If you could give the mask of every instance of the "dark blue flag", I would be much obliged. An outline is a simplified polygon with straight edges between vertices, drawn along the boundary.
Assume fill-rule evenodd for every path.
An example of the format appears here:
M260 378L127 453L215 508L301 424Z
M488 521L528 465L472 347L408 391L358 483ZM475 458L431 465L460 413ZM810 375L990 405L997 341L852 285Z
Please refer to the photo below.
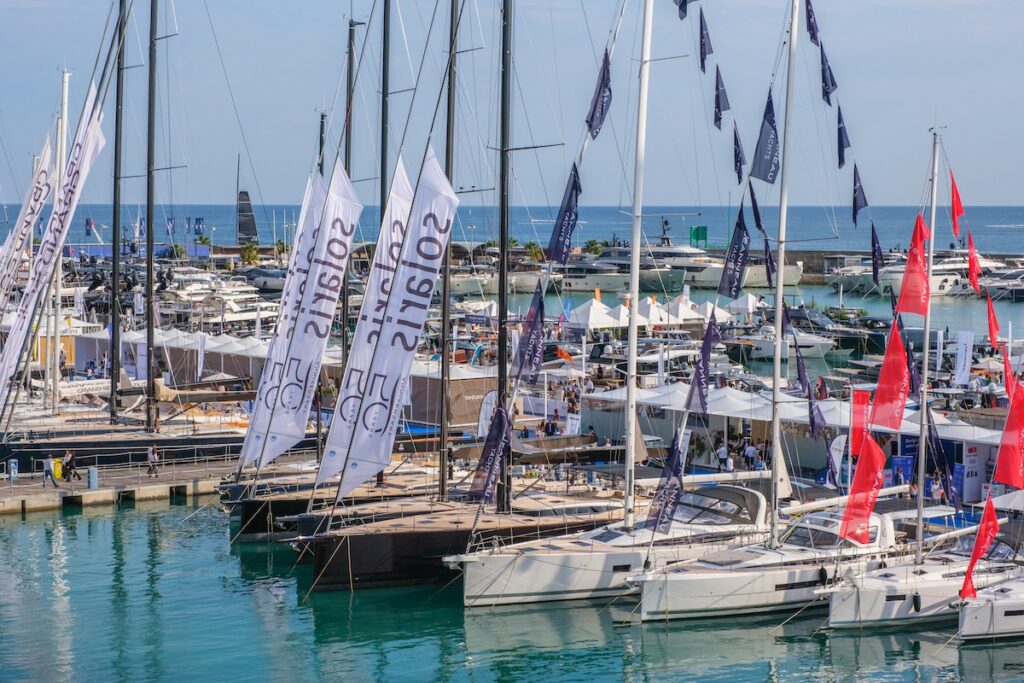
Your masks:
M547 256L548 260L564 265L567 261L571 244L571 239L577 224L578 216L578 200L581 193L581 188L577 166L574 161L570 174L547 250Z
M913 344L908 342L903 329L902 318L898 315L898 328L903 340L905 348L909 378L909 390L910 396L918 396L920 392L921 382L921 373L915 358Z
M816 45L820 45L819 31L811 0L806 0L806 19L807 29L811 42Z
M88 238L88 236L92 236L94 228L94 220L91 218L86 218L85 223L85 234Z
M523 331L516 348L511 371L516 378L531 383L536 382L543 359L544 347L544 301L542 284L539 280L528 312L523 324Z
M812 391L808 396L809 418L809 427L812 438L816 441L820 440L823 431L826 425L824 417ZM829 456L827 458L831 463L831 457Z
M744 167L746 163L745 155L742 146L737 124L734 120L734 170L736 174L738 184L742 184Z
M469 494L470 498L485 502L491 502L494 496L496 485L500 471L507 464L511 441L512 427L507 410L504 405L499 405L492 419L483 450L475 471Z
M592 139L596 139L602 127L612 101L612 91L610 83L610 62L607 48L604 55L597 85L594 92L588 114L586 118L586 123Z
M753 216L756 228L765 240L769 239L763 224L761 215L755 193L752 183L748 179L748 189L750 196Z
M145 218L139 217L138 221L139 223L139 232L140 236L145 236L146 232L146 223Z
M196 235L203 235L205 226L203 217L197 217L194 222L194 231Z
M812 393L803 357L799 347L797 336L797 331L793 328L792 337L793 353L795 357L797 369L798 379L800 386L801 396L806 397L810 397ZM788 319L788 310L784 307L785 312Z
M699 47L700 53L700 66L702 73L707 72L705 68L707 56L714 53L709 34L702 7L701 6L699 13L700 33L700 43Z
M822 97L827 104L831 107L831 96L838 87L834 75L827 58L823 44L821 44L820 49L821 70L822 90Z
M880 270L883 265L883 257L881 248L874 225L872 220L871 227L872 237L871 235L872 244L871 248L872 252L872 278L875 286L879 286L880 282Z
M710 356L712 349L722 340L713 309L701 345L701 350L691 382L691 386L687 397L686 410L693 410L694 399L698 402L697 411L703 418L707 418L707 397L710 373Z
M685 468L685 462L692 431L686 430L681 435L679 431L675 433L659 484L649 509L649 514L645 526L661 533L667 533L671 526L682 490L682 478Z
M167 232L169 236L173 237L175 228L175 218L166 218L166 226Z
M854 181L852 205L852 219L855 226L857 225L857 220L859 212L864 208L868 206L868 201L862 185L858 167L855 162L854 167Z
M845 152L851 145L847 132L844 119L841 110L841 106L837 106L838 114L837 139L838 157L838 162L839 168L844 168L846 161Z
M714 107L714 122L717 129L721 130L722 113L730 109L730 105L722 77L721 76L720 69L716 64L716 87Z
M751 176L771 184L775 183L780 167L780 147L772 96L769 92L751 171Z
M681 20L687 18L687 13L688 5L696 0L673 0L674 4L676 4L678 8L678 15Z
M783 335L787 334L792 327L788 312L788 308L783 303L782 316L782 331Z
M765 268L768 288L774 288L774 278L777 269L771 249L769 240L766 236L764 239L764 250Z
M742 286L749 256L750 237L745 224L743 206L741 202L731 241L726 256L725 265L718 289L719 294L734 299L738 297Z

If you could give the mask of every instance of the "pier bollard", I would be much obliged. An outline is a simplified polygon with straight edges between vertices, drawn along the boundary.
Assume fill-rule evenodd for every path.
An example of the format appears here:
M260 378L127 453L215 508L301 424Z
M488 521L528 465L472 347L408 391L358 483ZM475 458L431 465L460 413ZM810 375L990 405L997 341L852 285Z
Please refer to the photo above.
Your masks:
M99 488L98 473L98 468L95 466L90 466L87 471L87 488L90 490L95 490Z

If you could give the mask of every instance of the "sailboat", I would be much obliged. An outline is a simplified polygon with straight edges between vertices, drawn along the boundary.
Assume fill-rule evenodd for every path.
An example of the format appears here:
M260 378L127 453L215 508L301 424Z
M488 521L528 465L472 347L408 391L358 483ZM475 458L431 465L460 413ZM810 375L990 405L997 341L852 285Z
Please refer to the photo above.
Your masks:
M249 192L240 188L240 156L239 158L239 168L236 178L236 243L240 246L251 244L259 245L259 240L256 223Z

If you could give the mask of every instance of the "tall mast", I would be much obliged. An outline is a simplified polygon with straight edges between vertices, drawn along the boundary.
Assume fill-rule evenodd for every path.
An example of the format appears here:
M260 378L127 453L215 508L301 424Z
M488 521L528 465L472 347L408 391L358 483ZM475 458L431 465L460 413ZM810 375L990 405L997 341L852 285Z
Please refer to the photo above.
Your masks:
M510 149L512 89L512 52L513 0L502 0L501 88L499 192L499 239L498 300L497 391L498 405L506 406L507 401L508 342L507 319L507 308L508 246L510 211ZM501 512L511 511L511 480L509 462L501 470L501 483L497 497L497 509Z
M653 0L645 0L640 63L634 174L634 189L632 207L632 224L630 264L630 306L628 330L626 392L626 435L624 473L624 527L631 530L634 522L634 501L633 488L636 440L638 435L636 370L637 358L640 251L642 236L643 187L644 177L649 76L653 14Z
M110 306L111 341L110 346L110 394L109 403L111 424L116 424L118 419L118 406L117 395L120 371L120 296L121 202L122 142L124 79L124 42L127 17L126 0L119 0L119 8L117 38L118 44L116 86L113 189L112 246L111 293Z
M157 25L159 0L151 0L150 20L147 125L147 161L146 194L147 201L146 216L147 227L146 234L146 374L147 380L146 403L146 432L154 432L156 425L156 415L154 361L155 344L154 255L154 240L155 226L154 222L155 184L155 136L157 56Z
M915 553L915 560L919 565L923 560L923 526L924 484L926 473L926 462L928 438L928 424L930 417L928 409L928 379L931 315L931 303L930 298L924 315L924 330L923 347L921 355L923 367L921 374L919 404L920 408L919 417L920 426L917 477L918 488L917 505L917 543ZM932 273L935 238L935 226L937 205L938 159L939 137L937 129L931 129L933 137L929 226L933 232L928 242L928 257L927 276L930 283Z
M451 250L449 241L445 253L441 295L440 368L441 373L440 390L439 435L438 447L439 451L439 489L438 496L440 500L447 500L449 451L449 414L448 407L449 395L448 386L450 371L450 284ZM454 175L456 95L456 63L458 42L459 0L450 0L449 47L449 57L447 73L447 94L445 156L445 173L451 183Z
M390 35L391 13L391 0L384 0L383 5L382 18L381 99L380 163L379 212L379 218L383 220L385 210L389 193L388 182L388 148L389 126L389 103ZM384 484L384 474L383 470L378 472L376 480L379 486Z
M322 385L322 371L318 374L316 388L316 457L318 463L322 461L323 452L322 423L322 402L323 398ZM324 152L326 136L326 122L327 114L321 111L319 119L318 156L318 171L322 178L324 171ZM347 269L344 275L347 280ZM329 339L330 330L328 330L328 337Z
M353 108L353 103L355 67L355 35L356 27L364 23L349 19L348 26L347 59L346 78L346 112L343 129L344 143L343 151L345 169L351 179L352 176L352 157L351 120ZM341 296L342 316L342 368L346 365L350 342L349 335L350 312L349 307L349 270L343 279Z
M57 256L51 288L53 295L50 324L51 335L48 341L48 348L51 385L47 388L51 393L51 408L55 415L59 409L59 384L61 377L61 371L59 366L60 344L59 326L61 314L61 289L63 276L62 249ZM57 160L56 164L57 178L63 178L66 165L67 153L69 72L65 70L61 74L61 98L57 140Z
M782 367L782 350L784 346L784 331L783 327L785 248L788 213L789 159L790 137L795 79L794 75L799 24L799 0L792 0L786 83L785 109L783 123L780 178L780 211L777 244L777 265L774 326L775 338L773 368L771 437L772 441L772 465L771 548L778 545L778 530L779 468L784 467L779 406L781 395Z

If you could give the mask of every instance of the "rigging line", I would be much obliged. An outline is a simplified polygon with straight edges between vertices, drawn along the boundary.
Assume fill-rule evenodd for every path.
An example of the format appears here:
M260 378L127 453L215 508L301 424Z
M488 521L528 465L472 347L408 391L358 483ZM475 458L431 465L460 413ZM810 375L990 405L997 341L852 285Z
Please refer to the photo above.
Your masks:
M416 81L416 73L413 67L413 62L410 50L408 36L405 27L404 16L401 9L402 2L396 2L395 6L398 18L399 27L402 38L402 43L406 54L409 71L410 80ZM414 4L418 11L419 6L418 3ZM429 42L429 33L427 39L425 42ZM422 23L422 16L420 18Z
M398 154L401 155L404 150L406 139L412 120L416 96L419 92L419 88L430 47L430 41L436 22L440 0L435 0L430 22L424 42L424 46L412 88L412 94L408 112L398 147ZM434 119L432 119L428 139L428 144L436 125L436 119L439 109L440 95L434 111ZM423 161L425 161L428 147L424 148ZM447 72L441 79L443 84L447 79ZM448 62L454 57L449 55ZM386 164L388 160L381 160ZM385 207L381 207L382 213Z
M6 165L12 181L12 185L18 198L22 197L23 193L12 163L5 140L2 112L0 110L0 152L2 152Z
M830 207L821 207L827 218L831 221L833 237L838 239L839 235L836 207L838 190L836 174L831 173L831 159L826 162L824 150L827 143L827 132L823 131L820 113L823 109L828 112L834 111L831 106L822 107L816 103L811 108L814 122L819 154L821 158L823 175L830 202ZM804 75L812 95L812 100L816 100L814 85L820 81L813 76L808 62L813 51L804 50L803 55L803 63ZM809 171L814 172L801 146L801 157ZM833 94L837 107L839 102L837 97ZM836 183L834 187L833 179Z
M702 74L698 74L696 78L697 84L697 90L700 94L701 102L702 119L705 126L712 168L712 175L716 191L716 197L719 207L722 203L721 181L717 166L713 135L708 115L708 107L707 96L702 81ZM694 33L695 48L699 51L699 35ZM699 32L698 22L689 22L694 26L694 31ZM698 188L698 209L702 210L702 205ZM698 162L698 155L693 154L695 166ZM696 152L696 135L694 131L694 147ZM700 177L699 171L695 174ZM716 66L718 61L716 57Z

